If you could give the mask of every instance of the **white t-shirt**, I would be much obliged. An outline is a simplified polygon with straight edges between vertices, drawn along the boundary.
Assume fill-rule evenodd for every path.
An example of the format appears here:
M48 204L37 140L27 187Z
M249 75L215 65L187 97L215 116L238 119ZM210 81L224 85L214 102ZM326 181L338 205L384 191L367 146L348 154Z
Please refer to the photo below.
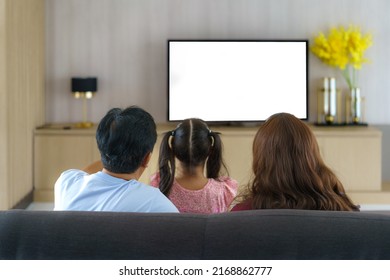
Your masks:
M160 190L142 183L136 180L129 181L111 176L105 173L101 172L90 174L80 170L71 169L62 173L55 184L55 201L54 210L94 211L132 212L178 212L177 208L160 191Z

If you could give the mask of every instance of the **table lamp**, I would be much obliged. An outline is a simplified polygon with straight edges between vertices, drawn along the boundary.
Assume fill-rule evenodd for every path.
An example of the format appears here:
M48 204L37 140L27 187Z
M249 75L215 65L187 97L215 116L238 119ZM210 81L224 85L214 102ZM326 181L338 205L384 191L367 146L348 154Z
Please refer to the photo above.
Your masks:
M97 78L95 77L81 78L73 77L75 78L71 78L71 89L73 94L76 99L83 99L83 118L82 122L76 124L76 127L83 128L88 128L93 126L93 122L87 121L87 99L91 99L96 92L97 90Z

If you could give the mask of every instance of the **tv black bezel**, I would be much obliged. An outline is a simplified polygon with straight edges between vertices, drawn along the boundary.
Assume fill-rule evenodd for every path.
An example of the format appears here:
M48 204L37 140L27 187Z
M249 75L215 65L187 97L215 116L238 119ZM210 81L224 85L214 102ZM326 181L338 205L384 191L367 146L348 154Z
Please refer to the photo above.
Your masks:
M306 55L306 118L299 118L304 121L309 120L309 39L168 39L167 42L167 106L167 122L174 123L180 122L183 120L170 120L170 43L173 42L302 42L306 43L306 49L305 47ZM231 125L254 124L262 123L266 120L228 120L224 121L205 121L209 124L222 125Z

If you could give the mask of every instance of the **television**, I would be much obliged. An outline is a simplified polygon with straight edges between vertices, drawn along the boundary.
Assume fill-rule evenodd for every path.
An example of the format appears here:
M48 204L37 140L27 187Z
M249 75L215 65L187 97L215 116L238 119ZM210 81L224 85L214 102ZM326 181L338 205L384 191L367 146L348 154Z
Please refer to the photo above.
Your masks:
M236 123L257 122L265 121L270 115L280 112L288 112L303 120L308 120L308 40L168 40L168 121L180 121L187 118L200 118L207 122L232 124Z

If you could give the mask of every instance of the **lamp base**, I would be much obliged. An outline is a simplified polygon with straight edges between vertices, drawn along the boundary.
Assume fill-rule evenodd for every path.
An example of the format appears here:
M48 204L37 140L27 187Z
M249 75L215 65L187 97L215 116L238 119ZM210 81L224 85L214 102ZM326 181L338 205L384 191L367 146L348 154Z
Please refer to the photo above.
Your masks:
M94 124L91 122L82 122L78 123L74 126L77 128L89 128L93 127Z

